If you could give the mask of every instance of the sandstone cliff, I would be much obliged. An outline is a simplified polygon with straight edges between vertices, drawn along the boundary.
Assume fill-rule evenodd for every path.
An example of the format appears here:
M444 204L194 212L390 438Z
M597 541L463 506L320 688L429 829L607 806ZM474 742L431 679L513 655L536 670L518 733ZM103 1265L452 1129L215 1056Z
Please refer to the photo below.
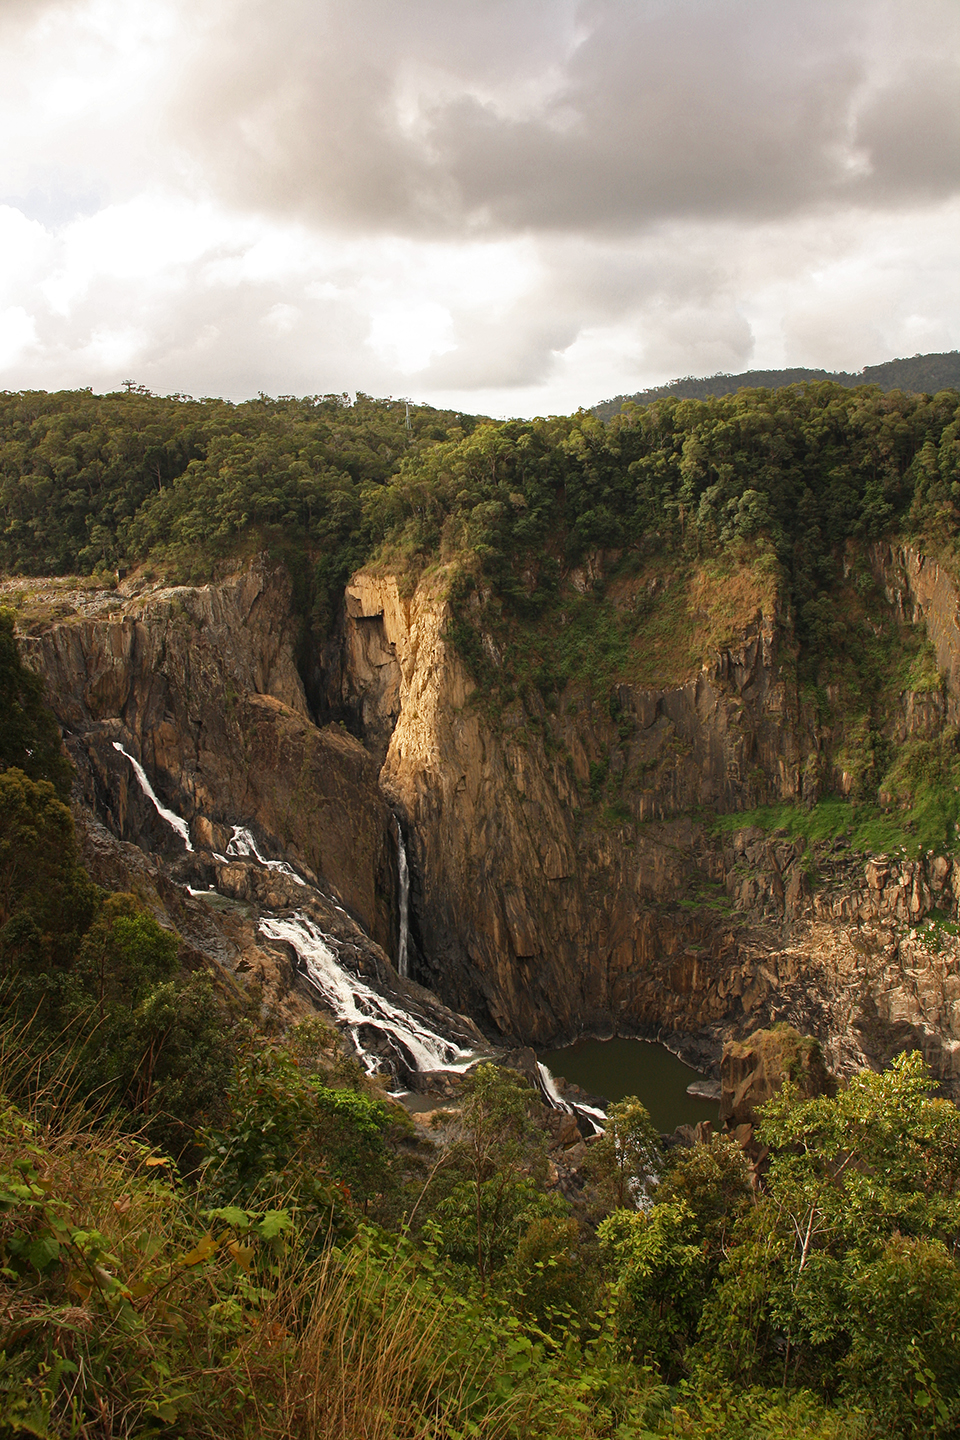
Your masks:
M78 799L107 826L93 850L97 876L150 889L197 955L256 982L273 1014L312 1003L295 947L264 935L262 915L298 910L335 937L345 963L429 1021L430 993L402 986L387 957L398 955L396 815L401 819L411 860L410 948L414 975L448 1007L433 1018L464 1043L481 1043L465 1013L501 1044L560 1044L581 1034L662 1036L703 1067L716 1066L723 1042L782 1020L819 1037L832 1068L883 1063L905 1045L919 1045L952 1092L960 1093L960 964L955 929L960 871L951 858L856 857L841 841L812 847L751 825L719 833L710 817L777 799L815 798L825 777L844 788L844 733L826 728L797 687L787 621L775 602L740 614L736 640L713 651L681 684L656 689L623 683L603 705L570 686L554 709L516 700L498 714L478 702L472 677L449 640L445 577L435 572L406 595L392 574L360 573L347 586L340 644L326 656L327 704L356 730L313 724L293 659L295 627L287 578L260 559L214 586L169 588L134 580L113 591L7 582L4 598L19 604L27 654L45 676L78 769ZM875 550L871 561L903 623L924 619L948 681L958 666L955 595L947 574L911 551ZM936 732L958 703L951 689L901 694L889 717L891 740ZM132 762L142 763L162 805L185 822L192 851L144 792ZM263 860L230 849L236 827L248 828ZM118 842L135 842L153 870L145 876ZM296 868L296 894L270 856Z
M336 726L318 729L311 720L293 657L295 625L286 573L259 560L216 585L175 587L132 582L113 593L22 586L25 657L43 675L77 768L82 798L122 838L153 852L178 854L183 844L146 797L118 744L144 766L162 802L187 821L196 846L224 850L232 825L253 826L267 852L282 853L314 878L324 878L375 941L392 953L396 942L396 865L389 813L377 789L376 768L360 744Z

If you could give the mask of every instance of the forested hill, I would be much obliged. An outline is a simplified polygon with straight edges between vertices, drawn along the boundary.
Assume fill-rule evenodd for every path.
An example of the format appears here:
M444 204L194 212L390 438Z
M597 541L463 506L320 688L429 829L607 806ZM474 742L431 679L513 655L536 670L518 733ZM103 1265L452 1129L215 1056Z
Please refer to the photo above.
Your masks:
M507 608L532 619L551 610L560 576L590 550L690 548L703 555L761 536L784 568L800 618L830 602L839 549L850 539L875 539L887 533L931 533L940 549L956 534L960 493L960 398L953 390L925 396L821 382L700 401L662 399L603 424L590 414L498 423L361 395L228 401L155 396L136 388L102 397L83 392L0 394L0 570L10 574L108 573L149 560L186 581L209 578L218 561L254 544L283 552L298 587L298 605L317 637L327 628L350 572L380 555L402 571L455 560L464 580L484 574Z
M620 395L591 407L591 412L606 422L619 412L627 401L643 405L659 398L671 397L702 400L734 393L741 388L776 388L799 383L828 380L848 388L877 384L884 392L898 389L911 393L935 393L944 389L960 389L960 352L952 351L895 359L878 365L868 366L858 372L830 372L820 369L793 368L774 370L754 370L735 375L723 373L704 378L686 377L630 395Z
M185 579L208 578L211 564L251 535L292 542L300 560L307 550L313 558L309 589L321 598L341 586L351 569L368 558L362 498L440 440L458 441L474 427L475 418L362 394L266 397L243 403L183 395L159 396L128 381L123 390L105 395L79 391L0 393L0 572L39 575L106 573L161 554L165 569Z

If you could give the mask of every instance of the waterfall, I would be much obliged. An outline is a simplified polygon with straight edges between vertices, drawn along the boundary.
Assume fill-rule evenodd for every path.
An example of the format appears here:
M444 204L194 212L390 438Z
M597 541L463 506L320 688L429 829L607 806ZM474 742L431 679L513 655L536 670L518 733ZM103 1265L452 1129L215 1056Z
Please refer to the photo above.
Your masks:
M259 920L259 930L265 938L288 942L296 951L306 977L332 1011L335 1019L351 1033L363 1064L371 1075L380 1071L380 1057L366 1052L360 1034L365 1027L385 1036L404 1065L419 1071L466 1069L477 1059L475 1053L438 1034L424 1021L405 1010L341 966L337 953L338 940L324 932L301 911L286 916L264 913ZM306 883L285 861L266 859L260 852L251 830L234 824L225 855L214 855L222 863L242 859ZM397 822L399 898L399 973L406 977L409 972L409 867L401 829ZM116 741L113 747L129 761L142 790L163 820L179 835L188 851L193 851L187 822L160 802L141 765ZM347 912L329 896L328 903L345 917ZM187 885L189 893L198 897L210 893Z
M378 1067L377 1057L365 1055L359 1033L362 1026L370 1026L392 1039L420 1071L439 1069L466 1068L475 1059L474 1054L445 1039L341 967L334 951L335 939L324 934L306 915L300 913L287 917L262 917L258 926L264 936L291 944L303 963L306 976L321 994L337 1020L348 1028L370 1073L375 1073Z
M399 975L404 978L409 978L409 900L410 884L408 859L402 831L399 821L395 819L398 853L399 928L398 953L398 962L397 967Z
M261 855L250 830L240 826L233 826L231 838L226 847L226 858L247 858L254 859L262 866L304 883L292 867L282 861L267 859Z
M563 1100L558 1091L552 1074L546 1066L538 1061L537 1068L541 1089L551 1108L558 1109L569 1113L573 1109L567 1102Z
M550 1107L582 1117L591 1125L595 1133L603 1133L607 1118L605 1112L596 1107L581 1103L577 1104L568 1102L560 1095L551 1071L540 1062L536 1062L541 1091Z
M163 806L152 787L141 764L129 754L119 742L113 742L114 749L126 757L132 767L143 792L152 803L160 816L182 839L187 851L192 852L194 848L191 843L187 823L174 812Z

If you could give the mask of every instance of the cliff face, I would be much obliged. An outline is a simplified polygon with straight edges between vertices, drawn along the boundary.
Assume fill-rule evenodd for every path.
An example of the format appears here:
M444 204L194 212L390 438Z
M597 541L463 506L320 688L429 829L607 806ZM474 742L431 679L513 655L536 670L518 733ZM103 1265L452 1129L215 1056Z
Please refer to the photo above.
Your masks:
M327 700L362 732L364 745L338 725L314 726L293 660L294 619L284 575L260 561L214 587L128 586L115 592L36 590L21 612L27 653L44 675L77 765L80 799L108 828L88 823L88 854L96 879L148 890L197 955L258 983L268 1008L278 1015L311 1001L298 980L304 956L262 917L298 913L335 939L342 964L466 1044L479 1034L450 1011L472 1015L490 1036L508 1044L560 1044L584 1033L665 1036L706 1067L717 1061L724 1041L783 1020L819 1037L832 1067L883 1063L905 1045L919 1045L950 1089L960 1095L960 958L956 933L960 870L948 857L863 859L836 842L812 847L750 826L720 833L703 812L729 813L779 799L815 798L843 745L801 701L777 605L740 615L737 640L718 649L685 683L666 690L621 684L609 703L597 704L570 686L553 713L513 704L497 715L480 702L465 664L446 638L449 617L442 577L427 578L407 596L392 575L357 574L346 590L341 644L326 669ZM950 689L902 696L889 714L891 740L935 733L957 710L952 677L960 674L956 595L946 574L914 552L876 549L870 558L897 615L925 621ZM410 950L414 975L451 1009L398 979L387 958L398 953L395 812L402 819L412 871ZM236 827L249 827L262 853L295 865L306 887L231 847ZM163 806L185 822L192 851L144 791L132 761L141 762Z
M259 562L215 586L140 589L139 593L74 594L69 613L32 623L22 643L29 662L43 673L77 768L84 802L106 819L115 834L152 852L177 854L184 846L144 794L127 754L142 763L162 802L188 822L196 846L224 850L232 825L255 826L261 843L332 886L374 940L392 952L396 925L395 854L390 815L377 788L376 767L361 745L337 726L313 726L293 659L294 622L286 574Z
M414 868L413 910L418 975L450 1004L475 1016L489 1031L518 1044L560 1044L582 1033L666 1035L681 1039L690 1058L706 1063L716 1060L723 1040L786 1019L819 1036L833 1065L880 1064L906 1044L921 1045L936 1073L955 1089L960 1075L960 977L956 938L941 928L933 945L914 928L932 910L956 916L960 873L949 860L865 863L838 844L819 856L816 888L802 846L748 829L720 838L697 815L698 806L732 812L774 799L815 798L828 760L824 735L800 703L775 615L756 614L742 627L742 640L713 657L687 685L669 691L620 686L613 719L607 708L568 697L556 715L531 718L517 704L495 717L472 701L473 683L445 635L448 617L440 581L426 581L405 599L392 576L358 574L347 589L339 700L357 714L384 759L381 786L405 821ZM939 654L937 623L952 624L957 599L923 562L877 554L886 583L902 578L905 618L927 618ZM890 725L898 735L934 733L944 719L943 696L904 694ZM619 806L603 805L590 790L597 768L626 780Z
M485 1044L478 1029L393 968L398 916L396 823L378 787L378 767L361 744L337 725L318 728L311 720L293 659L294 620L287 576L261 560L215 586L166 588L135 581L112 592L83 587L67 593L60 582L5 582L5 597L18 605L25 653L44 677L76 765L75 808L85 861L93 878L107 889L134 890L181 939L181 962L211 968L228 994L260 1002L265 1023L287 1024L319 1008L332 1016L351 1039L368 1070L379 1066L404 1083L422 1083L423 1071Z
M423 974L440 993L507 1036L528 1043L564 1040L585 1029L598 1032L651 1027L697 1030L721 1017L726 1008L702 981L710 969L728 970L735 948L731 934L697 915L662 908L721 878L720 863L687 813L699 804L731 808L746 795L795 796L802 783L796 719L777 665L774 619L757 615L737 648L726 651L684 688L668 692L620 687L616 722L597 705L569 703L549 728L532 729L518 705L493 726L470 700L473 686L460 659L443 637L447 617L442 592L426 583L407 601L399 595L394 578L358 575L347 589L344 698L357 697L365 722L382 732L398 711L381 776L382 788L406 819L419 885L413 894ZM600 817L584 800L594 765L637 776L630 816Z
M901 617L914 623L923 621L936 653L938 667L947 680L947 719L955 726L960 716L960 611L956 587L950 575L934 560L928 558L911 546L895 547L883 545L874 547L871 558L883 585L888 602L896 608Z

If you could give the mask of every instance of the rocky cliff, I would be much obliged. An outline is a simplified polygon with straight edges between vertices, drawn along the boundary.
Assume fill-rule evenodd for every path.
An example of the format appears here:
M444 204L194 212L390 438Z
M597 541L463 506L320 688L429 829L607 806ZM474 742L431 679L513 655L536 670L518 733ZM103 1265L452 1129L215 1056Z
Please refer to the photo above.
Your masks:
M378 787L377 766L360 743L337 725L317 727L310 716L293 658L295 625L287 576L261 558L215 585L171 587L135 579L113 590L52 582L6 582L2 598L18 609L24 654L44 676L76 768L75 807L86 863L93 878L107 889L134 890L180 938L183 964L211 968L228 994L260 1003L263 1022L285 1025L319 1008L337 1020L372 1066L380 1062L404 1083L441 1058L485 1043L476 1028L392 967L398 939L396 822Z
M825 722L797 684L788 619L779 603L744 603L731 628L736 638L705 655L678 684L654 688L622 683L603 704L570 685L552 710L530 696L497 712L479 700L472 677L450 641L446 577L435 571L407 594L392 573L358 573L347 587L340 640L325 652L326 704L352 727L314 724L293 659L296 628L286 576L260 559L213 586L171 588L134 579L113 590L7 582L31 661L44 674L78 770L78 799L88 816L87 853L98 879L149 890L194 954L257 983L267 1008L281 1018L312 1002L303 982L313 932L330 937L343 966L459 1045L482 1043L466 1014L504 1045L561 1044L582 1034L664 1037L705 1068L717 1065L723 1042L782 1020L819 1037L832 1068L882 1063L904 1046L919 1045L952 1092L960 1093L960 969L956 931L960 870L950 857L858 857L841 841L811 845L751 824L718 829L714 818L775 800L815 799L825 780L841 790L853 783L843 757L855 748L839 721ZM870 558L898 624L925 621L948 688L901 692L889 714L890 740L935 733L957 710L957 598L948 574L912 551L875 550ZM416 983L400 981L389 961L398 954L397 815L411 859L409 950ZM409 1073L416 1036L386 1046ZM368 1022L350 1011L356 1037Z
M414 872L413 909L418 975L450 1004L475 1016L487 1031L513 1043L558 1045L581 1034L663 1036L700 1064L716 1063L723 1040L783 1019L819 1036L833 1065L880 1064L905 1045L921 1045L935 1071L955 1090L960 1072L960 976L955 935L941 925L932 936L916 928L931 912L956 917L960 871L944 856L919 862L881 858L867 864L839 842L814 851L753 828L717 834L708 814L749 809L762 800L816 798L826 774L841 791L853 782L839 759L848 737L821 724L800 697L782 619L775 609L742 616L739 641L708 657L685 685L660 691L620 685L614 706L602 706L569 692L553 714L513 704L497 716L478 703L469 673L448 639L449 615L442 578L435 575L405 597L392 575L360 573L348 585L336 702L350 710L384 762L380 782L408 832ZM957 599L945 574L909 552L876 552L872 558L894 608L907 623L925 619L949 680ZM934 732L944 721L944 696L904 691L889 718L892 739Z
M260 560L215 585L172 587L133 581L114 592L30 588L23 608L24 650L29 663L42 672L80 777L82 798L119 836L155 853L179 854L183 842L144 794L127 754L143 765L161 801L186 821L195 846L224 851L232 825L253 826L267 854L282 854L313 878L323 877L374 940L392 953L396 942L396 861L388 811L378 790L375 766L363 748L339 727L313 725L293 658L295 624L286 574Z

